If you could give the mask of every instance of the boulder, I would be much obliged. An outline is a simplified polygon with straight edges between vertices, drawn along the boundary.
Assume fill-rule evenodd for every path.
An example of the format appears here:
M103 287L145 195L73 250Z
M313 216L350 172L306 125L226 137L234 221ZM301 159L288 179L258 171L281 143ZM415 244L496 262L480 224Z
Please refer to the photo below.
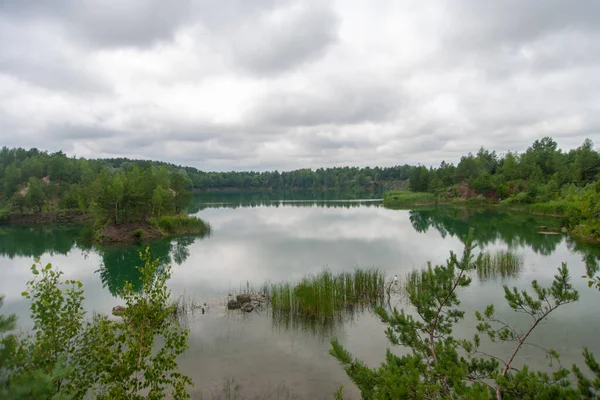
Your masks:
M229 300L228 305L227 303L227 308L230 310L236 309L240 309L241 307L241 303L235 300Z
M246 312L252 312L254 310L254 306L251 303L247 302L248 303L244 303L241 307L242 310Z
M242 304L250 302L252 299L252 295L248 294L240 294L236 296L238 302Z

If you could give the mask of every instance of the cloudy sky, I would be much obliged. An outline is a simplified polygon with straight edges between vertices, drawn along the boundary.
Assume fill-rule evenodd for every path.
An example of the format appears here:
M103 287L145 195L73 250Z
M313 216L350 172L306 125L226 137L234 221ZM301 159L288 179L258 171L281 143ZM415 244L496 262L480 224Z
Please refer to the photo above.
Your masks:
M441 1L401 0L221 0L102 0L0 0L0 145L31 147L88 157L129 157L158 159L211 170L282 169L344 165L393 165L407 163L437 164L442 160L457 161L461 155L483 146L502 152L509 150L523 151L536 139L550 134L565 149L576 147L588 136L600 146L600 0L451 0Z

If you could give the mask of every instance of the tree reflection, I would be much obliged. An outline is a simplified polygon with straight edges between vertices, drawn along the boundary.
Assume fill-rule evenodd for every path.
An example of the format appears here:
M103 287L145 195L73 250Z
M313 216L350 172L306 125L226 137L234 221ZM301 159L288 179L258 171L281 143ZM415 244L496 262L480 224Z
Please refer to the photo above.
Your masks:
M205 192L195 195L187 211L193 214L207 208L229 208L252 207L279 207L283 205L293 207L308 207L347 208L363 206L381 206L380 202L358 201L368 199L382 199L382 192L372 191L337 191L333 190L325 191L272 191L265 190L261 191L241 191L219 192Z
M83 251L88 251L92 248L91 243L91 228L72 225L68 226L52 226L37 225L33 226L0 227L0 254L11 259L18 257L25 257L38 258L45 254L53 255L58 254L65 255L73 249L79 249Z
M515 212L492 209L480 209L449 207L432 207L412 210L409 215L412 226L417 232L424 233L433 228L437 230L441 236L462 237L468 234L470 228L474 228L474 242L481 248L500 240L510 247L517 246L532 248L535 252L546 256L552 254L563 239L565 235L550 235L540 234L540 231L557 230L563 225L560 219ZM591 276L600 271L600 248L567 236L566 241L567 245L570 250L581 254L584 262Z
M114 245L97 248L102 256L102 263L98 271L102 282L114 296L118 296L126 282L131 282L135 291L140 290L140 274L138 268L141 264L139 253L148 245L152 258L159 260L159 271L167 265L174 263L179 265L186 261L190 253L188 248L199 236L183 236L174 238L164 238L147 244L129 245Z

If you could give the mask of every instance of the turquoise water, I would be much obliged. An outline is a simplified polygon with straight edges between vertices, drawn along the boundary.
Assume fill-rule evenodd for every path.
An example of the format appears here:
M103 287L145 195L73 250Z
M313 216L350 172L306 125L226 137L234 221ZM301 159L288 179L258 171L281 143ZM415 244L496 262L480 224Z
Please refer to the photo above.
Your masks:
M283 198L270 194L251 198L211 194L195 198L192 211L212 225L212 235L202 238L181 237L151 243L153 256L173 265L173 276L169 283L173 296L182 296L209 305L207 313L191 315L187 323L191 330L190 348L180 360L181 370L193 378L196 388L209 398L211 393L221 393L225 379L233 378L243 396L271 398L330 398L332 393L341 383L356 397L351 383L328 352L328 336L337 335L346 347L374 367L383 359L387 345L382 325L369 311L357 314L328 331L286 326L273 320L268 311L241 314L227 311L223 305L228 293L283 280L293 281L327 267L334 272L352 270L357 266L381 268L390 277L425 265L427 261L443 263L450 250L461 251L461 236L473 227L479 250L510 249L524 256L524 269L517 278L503 282L499 278L483 284L474 279L473 285L459 295L469 317L455 330L455 336L472 335L474 331L472 312L494 302L499 315L524 328L527 321L510 311L503 301L502 282L525 289L533 279L549 285L560 262L567 262L581 297L580 302L560 308L532 337L532 343L552 346L561 353L563 365L579 362L584 344L600 355L600 346L596 344L600 329L596 309L600 293L587 287L581 276L590 268L596 268L600 255L600 248L578 243L563 235L541 235L538 231L559 225L559 221L510 212L444 208L429 208L413 210L386 210L375 197L343 201L343 196L313 196L309 198ZM30 275L29 267L35 258L58 265L67 278L78 279L84 283L87 310L107 313L121 301L114 295L126 280L136 281L139 246L91 247L85 239L90 233L79 227L0 227L0 292L6 295L4 311L18 314L23 329L29 329L28 304L20 295ZM545 365L544 354L534 347L523 349L521 360L538 367ZM507 349L501 346L487 346L501 356ZM404 307L404 301L399 297L392 300L397 307Z

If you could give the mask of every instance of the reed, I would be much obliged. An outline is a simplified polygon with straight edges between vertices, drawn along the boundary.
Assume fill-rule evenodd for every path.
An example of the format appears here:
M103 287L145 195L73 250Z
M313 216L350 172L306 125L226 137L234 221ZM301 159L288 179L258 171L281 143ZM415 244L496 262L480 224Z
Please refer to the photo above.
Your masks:
M271 305L274 325L285 328L299 328L324 335L330 334L353 314L356 308L378 304L383 304L385 293L385 276L381 271L358 269L351 273L347 272L335 274L328 270L323 271L315 275L307 275L296 284L285 282L271 285L270 290Z
M476 268L478 279L483 282L500 277L502 279L513 278L518 276L522 270L523 266L523 256L509 250L501 250L494 253L485 252L480 253L475 261Z
M402 288L408 296L412 294L417 295L420 293L426 292L428 284L427 280L431 275L426 272L430 271L433 267L429 261L425 269L415 268L407 273L403 282L402 283Z

